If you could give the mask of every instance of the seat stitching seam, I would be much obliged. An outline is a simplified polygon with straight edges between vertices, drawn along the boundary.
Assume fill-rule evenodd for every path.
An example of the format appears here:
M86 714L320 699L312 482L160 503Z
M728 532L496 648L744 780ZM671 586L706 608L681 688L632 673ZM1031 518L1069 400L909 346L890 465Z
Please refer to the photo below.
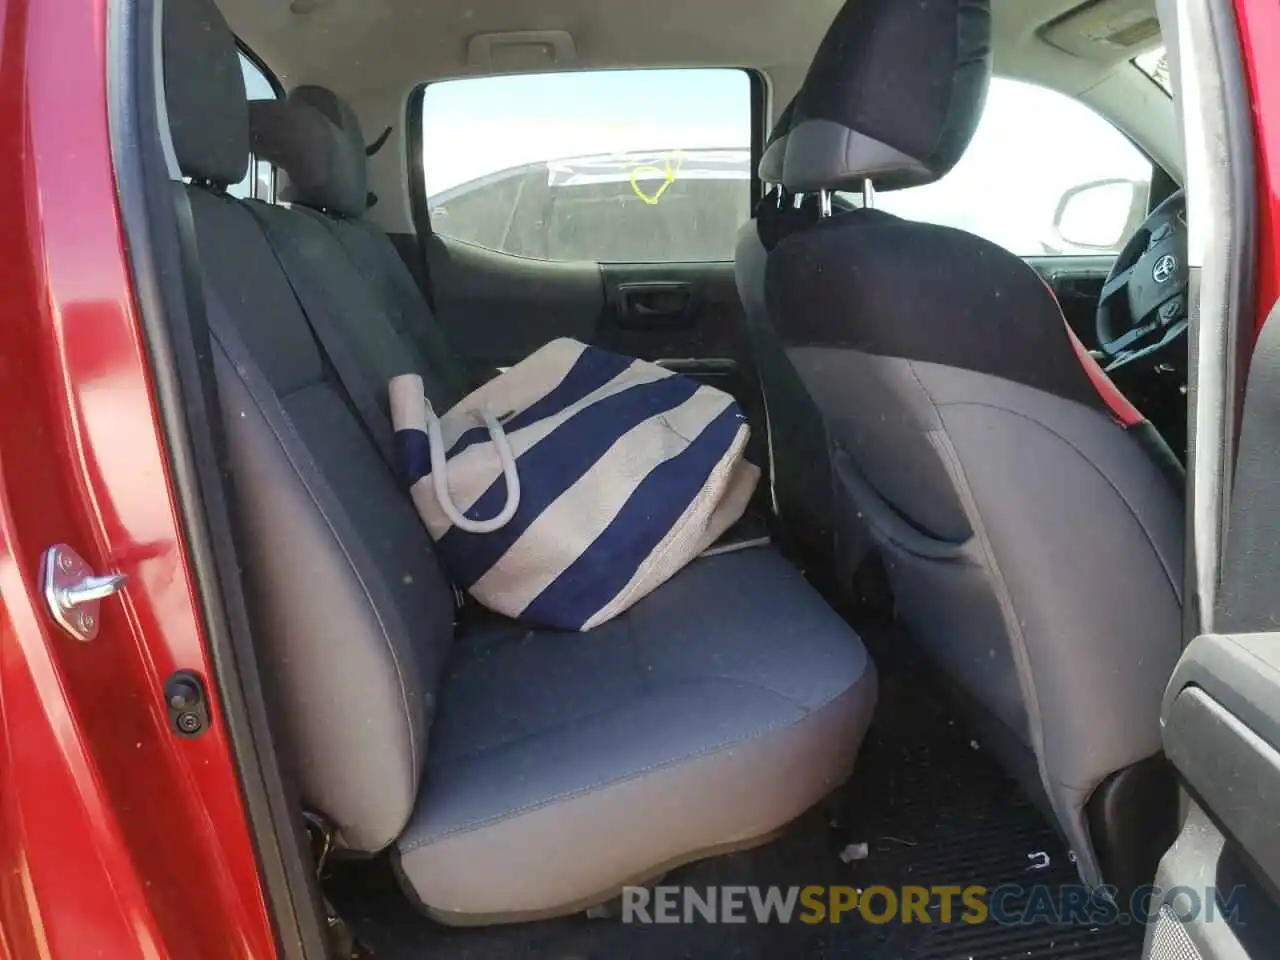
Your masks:
M996 587L996 599L1008 635L1020 686L1023 690L1033 748L1038 772L1051 804L1057 809L1050 786L1056 780L1049 774L1044 745L1044 723L1027 642L1009 588L995 554L962 464L944 427L940 430L930 432L932 443L950 469L966 511L970 513L975 543Z
M1060 440L1069 447L1105 481L1117 495L1143 533L1152 552L1158 561L1176 601L1181 605L1182 597L1171 571L1148 528L1130 501L1111 479L1088 455L1069 439L1040 420L1021 412L1000 405L977 401L954 401L936 405L940 407L960 407L965 406L982 407L997 410L1023 419L1034 424Z
M259 414L272 432L279 446L340 550L368 603L393 662L400 691L402 712L409 738L410 754L408 764L409 780L417 794L419 776L413 759L417 754L417 739L412 723L408 692L405 685L406 672L388 632L383 613L375 602L364 578L316 493L312 483L306 476L289 444L280 436L276 426L261 408L248 379L251 374L233 361L232 367L259 409ZM291 439L305 450L305 444L282 405L279 405L283 427L289 432ZM318 465L311 463L317 474L321 474Z
M972 539L993 579L996 589L996 598L1009 640L1019 684L1023 689L1033 750L1039 775L1051 805L1055 806L1051 784L1054 780L1050 775L1044 753L1043 715L1040 707L1029 650L1008 585L997 561L983 520L962 464L941 416L941 407L955 404L939 404L920 378L913 362L908 359L906 363L934 409L940 427L927 431L931 444L938 453L951 476L966 512L970 515Z
M600 790L625 784L646 774L717 754L735 746L758 740L766 735L793 728L841 698L852 694L866 676L866 670L854 684L790 722L758 728L741 737L725 740L686 755L647 765L622 777L603 781L537 801L480 821L466 824L426 839L416 841L400 848L402 854L441 842L455 836L471 832L562 802L575 799Z
M593 722L618 710L617 706L608 706L536 731L524 733L505 740L438 760L439 764L453 764L476 759L498 750L524 743L546 736L559 734L581 725ZM708 676L666 683L664 689L669 690L705 684L715 681L719 681L728 685L753 688L773 695L806 714L822 706L811 708L782 692L752 681L719 675ZM641 681L647 690L636 701L652 698L657 693L652 682L646 679Z

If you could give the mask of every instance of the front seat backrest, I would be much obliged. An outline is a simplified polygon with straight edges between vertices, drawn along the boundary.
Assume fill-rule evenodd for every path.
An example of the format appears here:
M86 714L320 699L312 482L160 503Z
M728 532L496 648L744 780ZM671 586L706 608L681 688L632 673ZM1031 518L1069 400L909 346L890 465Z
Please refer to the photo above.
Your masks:
M871 534L882 553L902 626L979 707L987 745L1049 805L1087 882L1097 882L1115 850L1104 828L1094 829L1085 805L1106 780L1160 753L1160 696L1179 651L1182 574L1182 509L1179 493L1129 428L1142 418L1120 398L1074 339L1049 288L1021 259L973 234L861 209L823 217L780 238L765 260L765 305L790 362L821 414L831 446L837 530ZM868 180L880 191L928 183L947 173L968 144L982 111L990 73L990 14L987 0L853 0L839 12L808 73L787 135L782 182L792 194L817 194L823 211L832 191L861 191Z

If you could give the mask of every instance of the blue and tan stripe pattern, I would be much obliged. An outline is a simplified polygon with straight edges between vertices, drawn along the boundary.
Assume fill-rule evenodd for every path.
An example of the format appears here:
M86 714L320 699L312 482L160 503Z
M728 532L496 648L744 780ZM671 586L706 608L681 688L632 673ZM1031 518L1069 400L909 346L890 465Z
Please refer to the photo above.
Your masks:
M510 444L519 475L520 503L509 524L491 533L471 533L452 525L437 503L427 433L428 409L418 376L396 377L390 388L398 449L412 497L455 581L492 610L542 625L583 631L612 618L663 581L717 539L741 515L758 479L758 470L741 458L750 429L736 403L725 393L651 364L564 339L549 343L503 375L480 387L439 420L447 462L447 483L453 502L466 520L483 520L496 516L508 499L500 458L475 412L485 408L496 414Z

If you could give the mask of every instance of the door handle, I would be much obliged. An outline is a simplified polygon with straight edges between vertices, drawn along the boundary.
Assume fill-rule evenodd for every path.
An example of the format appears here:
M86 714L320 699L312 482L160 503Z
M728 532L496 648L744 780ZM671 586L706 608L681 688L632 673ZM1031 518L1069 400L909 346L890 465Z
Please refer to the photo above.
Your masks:
M616 304L620 323L625 326L644 327L661 326L666 327L691 324L694 318L695 296L692 284L680 281L644 281L619 284L616 293Z

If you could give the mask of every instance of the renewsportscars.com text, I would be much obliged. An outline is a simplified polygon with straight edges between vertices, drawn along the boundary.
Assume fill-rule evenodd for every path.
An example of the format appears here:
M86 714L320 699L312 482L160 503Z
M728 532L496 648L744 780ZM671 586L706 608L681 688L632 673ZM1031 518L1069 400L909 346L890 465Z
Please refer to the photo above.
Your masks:
M1118 903L1116 887L1092 889L1079 884L1025 887L1011 884L990 888L978 885L888 886L737 886L701 887L665 886L624 888L621 903L622 923L647 924L733 923L817 924L859 920L869 923L980 924L1020 925L1046 921L1097 925L1153 922L1161 904L1168 904L1183 922L1202 916L1206 922L1237 922L1244 889L1178 887L1166 890L1152 884L1138 889L1126 903Z

